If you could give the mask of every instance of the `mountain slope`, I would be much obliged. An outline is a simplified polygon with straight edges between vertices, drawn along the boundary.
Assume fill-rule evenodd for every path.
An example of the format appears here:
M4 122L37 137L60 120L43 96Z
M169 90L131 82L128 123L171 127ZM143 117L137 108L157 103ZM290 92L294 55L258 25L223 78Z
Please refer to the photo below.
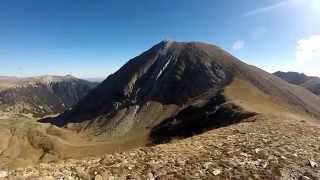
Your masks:
M314 77L316 78L313 78L301 85L312 92L317 95L320 95L320 78L318 77Z
M31 114L37 116L42 116L52 114L60 113L76 104L81 98L88 94L89 91L97 85L71 76L38 76L40 77L26 78L2 78L0 81L0 86L4 87L0 91L0 110L4 112Z
M292 84L298 85L303 87L309 90L315 94L318 95L320 95L320 77L308 76L304 74L295 72L284 72L278 71L273 74L288 82Z
M178 132L174 131L168 136L180 136L183 131L188 131L187 136L201 132L205 129L227 125L241 120L257 113L283 113L298 112L302 115L313 117L320 117L320 102L319 98L303 88L292 86L275 76L253 66L247 65L223 50L215 46L196 42L186 43L163 41L142 54L131 60L118 71L110 76L71 110L54 119L46 120L60 126L65 126L93 133L97 135L101 134L107 137L119 136L138 137L150 136L157 141L162 139L162 130L177 129ZM189 127L195 124L205 124L193 129L181 129L178 127Z

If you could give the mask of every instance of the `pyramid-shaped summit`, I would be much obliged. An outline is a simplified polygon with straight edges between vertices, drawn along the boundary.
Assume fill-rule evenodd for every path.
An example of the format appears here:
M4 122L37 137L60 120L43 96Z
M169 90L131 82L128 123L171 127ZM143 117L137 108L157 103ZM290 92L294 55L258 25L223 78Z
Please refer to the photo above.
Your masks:
M106 134L110 137L117 136L148 136L158 129L164 130L194 126L203 129L219 126L238 121L250 114L275 112L292 110L314 116L319 116L320 108L319 98L303 88L294 88L275 76L253 66L247 65L217 46L198 42L184 42L162 41L145 52L129 61L115 73L111 75L85 98L76 105L73 109L50 121L59 126L66 126L99 134Z

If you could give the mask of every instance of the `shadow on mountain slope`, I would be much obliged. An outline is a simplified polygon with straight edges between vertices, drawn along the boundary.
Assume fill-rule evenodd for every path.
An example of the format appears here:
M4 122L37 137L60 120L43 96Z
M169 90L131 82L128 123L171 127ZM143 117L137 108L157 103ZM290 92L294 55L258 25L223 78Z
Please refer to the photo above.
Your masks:
M185 138L190 137L194 135L202 133L209 130L226 126L236 123L253 116L257 114L253 112L249 112L245 110L239 106L234 104L230 102L226 102L225 97L220 93L213 97L209 98L207 102L200 101L196 102L182 110L175 115L165 120L151 130L150 135L150 145L153 144L166 143L175 138Z

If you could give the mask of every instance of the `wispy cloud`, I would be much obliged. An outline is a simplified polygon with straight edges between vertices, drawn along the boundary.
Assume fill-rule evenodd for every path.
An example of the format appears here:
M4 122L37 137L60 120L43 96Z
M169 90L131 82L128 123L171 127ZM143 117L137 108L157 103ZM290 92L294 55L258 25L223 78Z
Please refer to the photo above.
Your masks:
M270 11L281 7L289 3L289 0L285 0L283 1L282 1L278 3L274 4L264 7L263 7L249 11L241 15L244 17L247 17L259 14L265 13Z
M245 46L245 41L243 40L238 40L234 42L232 48L233 50L237 51L243 49Z

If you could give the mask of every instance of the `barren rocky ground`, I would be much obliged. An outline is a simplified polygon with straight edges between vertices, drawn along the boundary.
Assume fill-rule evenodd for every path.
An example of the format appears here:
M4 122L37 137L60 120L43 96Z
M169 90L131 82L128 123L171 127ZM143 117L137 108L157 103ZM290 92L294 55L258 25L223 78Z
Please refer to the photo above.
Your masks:
M0 170L0 175L1 179L151 179L269 179L320 179L320 129L317 125L295 117L285 116L281 118L269 115L258 115L248 119L244 122L237 124L209 131L203 134L182 140L176 140L168 144L159 145L141 148L121 153L111 154L107 154L102 157L94 157L81 160L68 160L50 164L41 164L35 167L23 168L10 171Z

